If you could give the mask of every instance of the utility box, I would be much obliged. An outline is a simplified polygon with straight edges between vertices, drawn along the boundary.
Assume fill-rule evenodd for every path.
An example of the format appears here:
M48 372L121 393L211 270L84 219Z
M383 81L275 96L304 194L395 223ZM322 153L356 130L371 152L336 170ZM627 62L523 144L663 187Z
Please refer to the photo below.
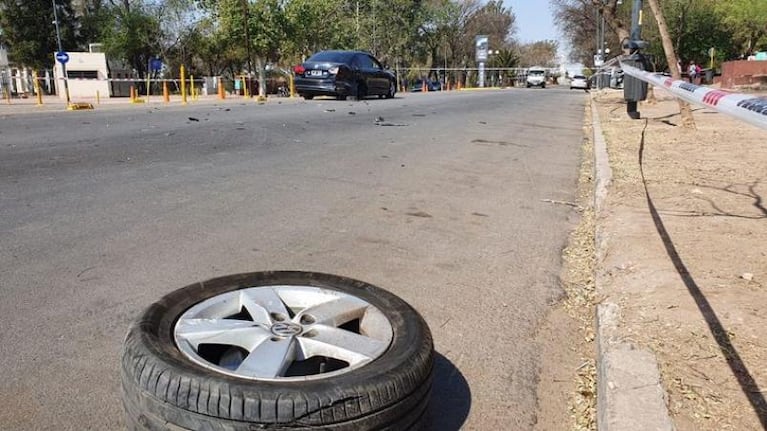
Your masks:
M628 102L637 102L646 100L648 91L648 84L640 79L625 74L623 79L624 91L624 99ZM646 70L644 63L641 58L637 59L622 60L622 63L642 70Z

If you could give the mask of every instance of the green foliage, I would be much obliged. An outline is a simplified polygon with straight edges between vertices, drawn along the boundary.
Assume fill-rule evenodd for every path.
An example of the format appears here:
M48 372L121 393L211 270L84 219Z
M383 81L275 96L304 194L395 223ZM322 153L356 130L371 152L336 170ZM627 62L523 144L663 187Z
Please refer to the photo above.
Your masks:
M53 67L53 55L58 49L54 22L53 6L51 0L0 0L0 29L2 29L2 42L8 47L9 60L18 64L23 64L36 69ZM58 15L63 47L67 49L77 48L75 34L75 21L71 0L57 0Z
M111 14L107 5L101 0L86 0L81 3L81 10L76 12L79 13L78 44L80 50L87 50L90 43L101 43L112 20Z
M489 63L489 67L504 68L514 68L519 67L520 63L520 56L517 50L506 48L507 49L502 49L496 54L491 57Z
M693 61L708 65L710 61L708 53L710 48L716 49L715 66L722 61L750 54L767 48L767 1L763 0L664 0L660 3L677 56L684 62ZM617 28L628 26L632 1L624 0L622 5L617 5L616 0L549 0L560 27L572 48L571 59L590 65L595 51L596 13L600 6L606 8L615 4L615 20L609 24L610 30L607 35L608 47L615 53L620 52L620 41L617 35ZM667 66L657 26L650 10L646 8L644 12L643 39L650 43L647 53L652 54L657 69L664 70Z
M67 50L86 50L89 43L102 43L109 57L127 64L143 77L150 58L159 55L175 74L182 63L190 72L212 74L240 74L249 69L262 69L267 63L293 65L317 51L327 49L357 49L370 51L392 67L431 66L474 67L474 37L479 34L489 35L491 49L502 52L491 61L509 66L518 64L514 31L515 15L501 0L77 0L56 0L61 6L62 39ZM56 50L50 0L0 0L0 36L9 48L13 62L49 68L53 61L52 53Z
M668 0L661 4L671 38L674 44L675 51L683 64L693 61L708 68L710 62L708 52L710 48L714 48L718 56L717 63L726 58L732 58L737 54L730 29L724 24L723 16L715 10L716 0ZM657 25L654 20L648 20L643 31L643 37L651 43L646 52L651 55L657 70L668 70L666 60Z
M741 54L747 55L761 49L767 49L767 1L763 0L729 0L716 2L715 10L723 16L723 20L724 25L731 29L734 37L734 41Z
M285 39L281 51L283 55L291 64L300 62L306 57L317 51L328 49L347 49L355 47L356 37L355 21L351 17L350 11L345 8L347 2L343 0L327 0L323 1L309 0L290 0L285 6L286 34L291 36Z
M127 7L123 5L112 8L113 19L103 36L106 53L112 58L123 59L138 73L139 77L144 77L147 70L149 59L161 52L162 33L157 15L149 7L137 4Z

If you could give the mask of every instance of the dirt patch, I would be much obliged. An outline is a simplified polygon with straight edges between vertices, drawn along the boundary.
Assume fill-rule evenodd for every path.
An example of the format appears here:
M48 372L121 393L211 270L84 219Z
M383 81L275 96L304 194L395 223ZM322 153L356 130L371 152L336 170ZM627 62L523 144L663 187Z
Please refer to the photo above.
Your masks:
M644 121L628 119L620 92L604 91L594 95L604 131L613 174L603 218L599 220L608 241L600 271L604 271L605 285L597 294L597 300L607 300L622 306L621 332L627 340L651 350L657 355L672 417L678 430L763 430L767 422L767 366L767 343L763 336L767 321L764 311L767 307L767 183L767 132L707 109L693 108L698 130L679 128L678 104L658 90L658 104L639 106Z
M563 268L561 278L566 297L561 306L551 312L535 338L542 347L540 380L538 387L538 400L539 412L535 430L558 430L595 431L596 385L594 350L594 266L595 262L594 243L594 182L593 149L590 107L586 112L582 150L582 162L579 178L578 199L575 203L555 201L548 201L554 204L563 204L575 207L580 214L579 224L570 235L568 244L563 253Z

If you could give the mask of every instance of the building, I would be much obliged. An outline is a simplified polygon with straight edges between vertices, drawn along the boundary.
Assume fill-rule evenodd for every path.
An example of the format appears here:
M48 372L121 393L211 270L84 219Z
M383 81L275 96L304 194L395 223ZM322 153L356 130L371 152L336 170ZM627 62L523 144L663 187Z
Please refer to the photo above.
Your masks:
M66 64L69 92L70 98L93 98L99 95L103 97L110 96L109 75L105 53L95 52L68 52L69 60ZM60 98L66 98L63 83L63 71L61 63L56 60L54 68L54 75L57 86L57 92Z

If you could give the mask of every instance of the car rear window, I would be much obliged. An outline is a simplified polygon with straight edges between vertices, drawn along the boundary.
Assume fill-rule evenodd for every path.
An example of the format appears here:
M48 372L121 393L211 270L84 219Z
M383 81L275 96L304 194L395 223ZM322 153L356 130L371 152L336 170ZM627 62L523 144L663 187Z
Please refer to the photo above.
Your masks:
M576 75L575 74L574 79L586 79L585 76L581 75Z
M350 52L330 51L325 51L314 54L306 60L312 62L325 62L344 63L348 63L354 54Z

